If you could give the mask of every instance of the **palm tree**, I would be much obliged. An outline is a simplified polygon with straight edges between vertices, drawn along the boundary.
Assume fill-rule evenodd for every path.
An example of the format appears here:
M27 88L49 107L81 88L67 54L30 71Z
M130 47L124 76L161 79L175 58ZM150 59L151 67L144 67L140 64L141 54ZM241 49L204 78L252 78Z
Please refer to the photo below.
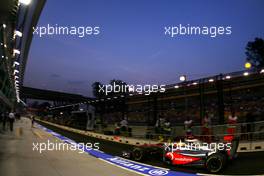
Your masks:
M258 69L260 69L264 67L264 40L260 38L255 38L255 41L251 42L248 42L248 43L246 47L246 53L247 57L246 60L252 64L252 66Z
M115 84L116 85L122 87L123 87L123 92L120 88L120 92L114 92L114 88L112 91L109 95L114 96L112 95L125 94L127 91L128 93L128 90L124 90L125 86L126 84L127 86L127 83L121 80L111 79L113 80L110 80L109 84L112 85L113 89Z
M103 87L103 84L99 82L95 82L92 84L93 94L96 98L100 98L104 97L104 92L100 90L100 87Z

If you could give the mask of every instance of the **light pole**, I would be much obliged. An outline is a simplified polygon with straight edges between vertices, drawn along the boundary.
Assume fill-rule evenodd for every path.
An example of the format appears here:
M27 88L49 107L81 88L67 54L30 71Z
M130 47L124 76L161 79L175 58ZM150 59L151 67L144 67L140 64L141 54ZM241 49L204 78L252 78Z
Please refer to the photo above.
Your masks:
M246 62L244 65L244 66L247 71L246 70L243 74L244 76L248 76L250 74L248 70L250 70L252 66L253 65L249 62Z
M185 75L181 75L179 78L180 80L183 84L184 93L185 101L185 111L187 111L187 107L188 101L186 95L186 86L187 76Z

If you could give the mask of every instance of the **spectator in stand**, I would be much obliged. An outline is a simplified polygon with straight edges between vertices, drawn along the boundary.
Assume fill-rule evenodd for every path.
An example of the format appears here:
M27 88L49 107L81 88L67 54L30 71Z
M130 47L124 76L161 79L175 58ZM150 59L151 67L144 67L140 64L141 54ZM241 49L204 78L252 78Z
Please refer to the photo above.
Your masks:
M10 111L9 116L10 130L11 131L13 131L13 126L15 119L15 115L12 111L11 113Z
M208 142L212 141L211 140L211 135L210 137L211 133L210 127L211 125L211 120L208 114L209 113L205 113L205 115L202 121L202 135L204 135L203 139Z
M236 130L236 126L238 118L236 115L234 110L232 110L231 113L232 114L228 116L228 126L227 133L232 135L235 134Z
M184 125L186 133L186 135L187 137L192 136L192 128L193 122L188 116L184 122Z
M163 133L163 129L165 120L162 116L163 115L159 115L159 117L156 122L155 127L155 132L159 134L162 133Z
M121 129L121 131L127 131L128 129L128 123L126 115L120 123Z
M169 120L167 118L164 123L164 127L163 130L166 135L171 135L171 125Z
M116 135L120 135L120 124L119 123L115 123L115 127L114 134Z

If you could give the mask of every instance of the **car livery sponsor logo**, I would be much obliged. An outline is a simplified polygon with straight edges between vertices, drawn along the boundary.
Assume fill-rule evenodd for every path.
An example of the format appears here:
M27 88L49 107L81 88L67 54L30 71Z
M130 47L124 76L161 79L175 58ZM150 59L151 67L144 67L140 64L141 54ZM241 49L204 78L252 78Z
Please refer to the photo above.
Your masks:
M190 162L194 160L190 158L174 158L174 160L181 161L185 161Z
M150 170L148 173L151 175L160 176L167 175L169 172L167 170L157 169L153 169L155 170Z
M112 157L114 158L107 158L107 160L109 160L111 162L118 164L127 168L130 168L137 171L143 172L151 169L148 167L143 166L138 164L132 163L130 162L117 157Z
M148 171L147 173L154 176L154 175L157 176L163 176L168 174L169 172L167 170L151 168L152 167L146 167L146 166L135 163L133 163L131 162L118 157L115 157L111 158L107 158L105 159L111 162L119 165L129 169L132 169L139 172L144 172Z

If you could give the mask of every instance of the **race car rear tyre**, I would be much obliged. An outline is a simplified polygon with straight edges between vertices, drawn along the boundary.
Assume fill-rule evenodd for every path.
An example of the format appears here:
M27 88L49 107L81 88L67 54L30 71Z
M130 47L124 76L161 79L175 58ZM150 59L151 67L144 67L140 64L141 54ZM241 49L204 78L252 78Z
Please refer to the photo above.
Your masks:
M173 165L172 164L172 161L170 159L166 158L165 157L164 162L165 164L169 166Z
M133 156L134 160L138 161L142 161L144 159L145 155L145 153L143 149L139 148L134 148L133 151Z
M206 166L207 170L211 173L216 173L222 170L224 166L225 162L225 156L223 154L219 153L214 153L216 154L213 154L207 158L206 162Z

